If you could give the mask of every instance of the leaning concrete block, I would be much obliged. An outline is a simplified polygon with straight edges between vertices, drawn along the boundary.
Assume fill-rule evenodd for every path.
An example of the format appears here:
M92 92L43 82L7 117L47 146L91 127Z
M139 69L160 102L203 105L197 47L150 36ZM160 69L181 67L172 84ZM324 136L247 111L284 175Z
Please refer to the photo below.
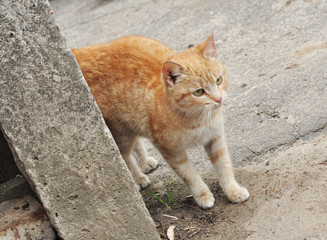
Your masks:
M30 196L25 196L24 198L7 201L0 204L0 239L5 240L18 240L22 239L45 240L55 240L56 236L49 219L46 214L41 204L32 197Z
M149 214L108 129L71 52L66 46L66 42L54 21L48 1L21 1L1 0L0 6L0 127L13 153L16 163L38 195L53 225L63 239L159 239L155 226Z

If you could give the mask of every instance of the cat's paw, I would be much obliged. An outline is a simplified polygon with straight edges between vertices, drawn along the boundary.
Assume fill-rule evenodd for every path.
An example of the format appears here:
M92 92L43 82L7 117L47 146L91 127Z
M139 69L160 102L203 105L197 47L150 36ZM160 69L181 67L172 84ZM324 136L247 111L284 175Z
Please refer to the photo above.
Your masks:
M231 202L235 203L239 203L244 201L248 199L250 195L247 189L243 187L239 186L234 186L227 194L228 197Z
M200 195L194 196L194 198L197 204L202 208L206 209L211 208L214 204L215 199L214 198L213 194L209 191L204 191L206 192L202 192Z
M140 186L142 187L140 188L144 188L148 187L149 183L150 185L150 179L144 174L142 174L135 178L136 183Z
M143 173L148 173L153 170L157 168L158 166L158 161L151 157L147 157L146 159L141 162L140 163L140 167Z

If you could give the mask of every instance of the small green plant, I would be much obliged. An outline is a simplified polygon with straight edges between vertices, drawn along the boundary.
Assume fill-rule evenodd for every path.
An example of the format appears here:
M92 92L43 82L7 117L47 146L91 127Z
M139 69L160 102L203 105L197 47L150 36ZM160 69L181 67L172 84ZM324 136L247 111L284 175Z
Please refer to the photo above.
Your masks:
M174 200L168 189L168 186L166 186L166 191L168 198L168 204L171 205L173 204Z
M150 189L149 192L152 196L158 200L159 202L167 207L170 207L175 208L172 205L174 201L174 200L171 194L168 189L168 185L166 188L167 197L168 197L167 201L166 201L161 198L155 193Z

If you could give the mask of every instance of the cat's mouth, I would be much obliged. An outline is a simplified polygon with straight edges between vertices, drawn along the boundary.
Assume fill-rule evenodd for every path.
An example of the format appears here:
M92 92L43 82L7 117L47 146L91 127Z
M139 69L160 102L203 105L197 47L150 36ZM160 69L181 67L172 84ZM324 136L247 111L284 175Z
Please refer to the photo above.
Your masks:
M218 109L223 105L220 103L214 103L213 105L213 109Z

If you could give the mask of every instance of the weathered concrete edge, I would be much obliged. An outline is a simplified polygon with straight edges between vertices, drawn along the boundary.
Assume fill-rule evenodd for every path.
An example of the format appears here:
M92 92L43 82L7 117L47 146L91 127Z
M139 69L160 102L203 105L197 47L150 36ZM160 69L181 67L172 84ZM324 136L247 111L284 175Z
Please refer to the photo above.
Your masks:
M43 197L43 192L38 189L35 185L33 181L26 172L26 166L20 161L19 160L19 151L17 151L13 143L10 138L6 132L6 130L0 122L0 127L10 147L15 159L16 163L25 176L28 180L30 184L34 189L40 198L43 203L46 210L51 221L54 226L58 230L59 234L63 232L58 227L56 218L55 218L53 213L51 213L48 203L46 198ZM148 228L153 227L155 231L155 229L154 224L147 210L143 201L138 201L142 199L135 185L134 187L134 191L133 195L137 197L137 201L142 203L141 206L146 213L146 222L150 222L152 226L148 226ZM112 137L110 133L108 128L106 126L104 121L102 117L101 118L101 123L103 127L103 130L107 136L108 140L111 139L112 141ZM83 79L83 83L87 89L88 87L82 75L80 70L79 70L81 77L79 78ZM45 4L49 11L51 10L50 6L48 2L44 2L41 4ZM121 158L121 163L124 167L128 173L130 175L125 164ZM67 54L69 54L71 58L75 59L74 58L73 54L71 52ZM99 108L95 105L99 114L101 115ZM76 60L74 60L77 67L78 69L78 66ZM90 91L88 90L90 95L91 95ZM129 179L132 179L131 175ZM153 236L154 239L157 236Z
M141 220L148 224L148 229L152 228L152 232L154 232L154 234L151 239L151 240L160 239L160 237L156 230L155 224L148 211L142 197L136 184L134 184L134 193L132 193L136 198L136 199L140 205L139 206L144 212L144 218L146 218ZM80 75L81 81L85 86L88 90L90 95L94 100L93 102L100 116L101 124L103 126L103 130L107 136L108 139L111 139L117 150L119 153L118 147L113 139L113 138L109 129L106 124L101 112L96 102L84 77L76 59L71 50L69 50L69 55L74 59L75 63ZM120 156L120 164L125 168L126 172L130 177L130 181L134 182L134 180L128 169L128 168L124 160ZM51 223L55 222L55 219L53 214L49 216L48 212L48 208L45 207L45 209L49 218ZM59 235L61 235L61 231L60 230L55 223L53 226L58 231ZM55 20L55 17L53 17L54 24L57 25L59 30L61 29ZM45 0L47 5L51 10L51 6L48 0ZM69 48L66 41L65 42L66 48ZM13 154L15 159L17 159L16 158L16 154ZM60 34L63 35L63 34L60 30ZM18 162L15 160L16 164ZM33 189L33 184L31 186ZM32 182L30 181L28 180L28 182ZM63 38L65 38L64 35ZM9 146L11 146L10 143Z

